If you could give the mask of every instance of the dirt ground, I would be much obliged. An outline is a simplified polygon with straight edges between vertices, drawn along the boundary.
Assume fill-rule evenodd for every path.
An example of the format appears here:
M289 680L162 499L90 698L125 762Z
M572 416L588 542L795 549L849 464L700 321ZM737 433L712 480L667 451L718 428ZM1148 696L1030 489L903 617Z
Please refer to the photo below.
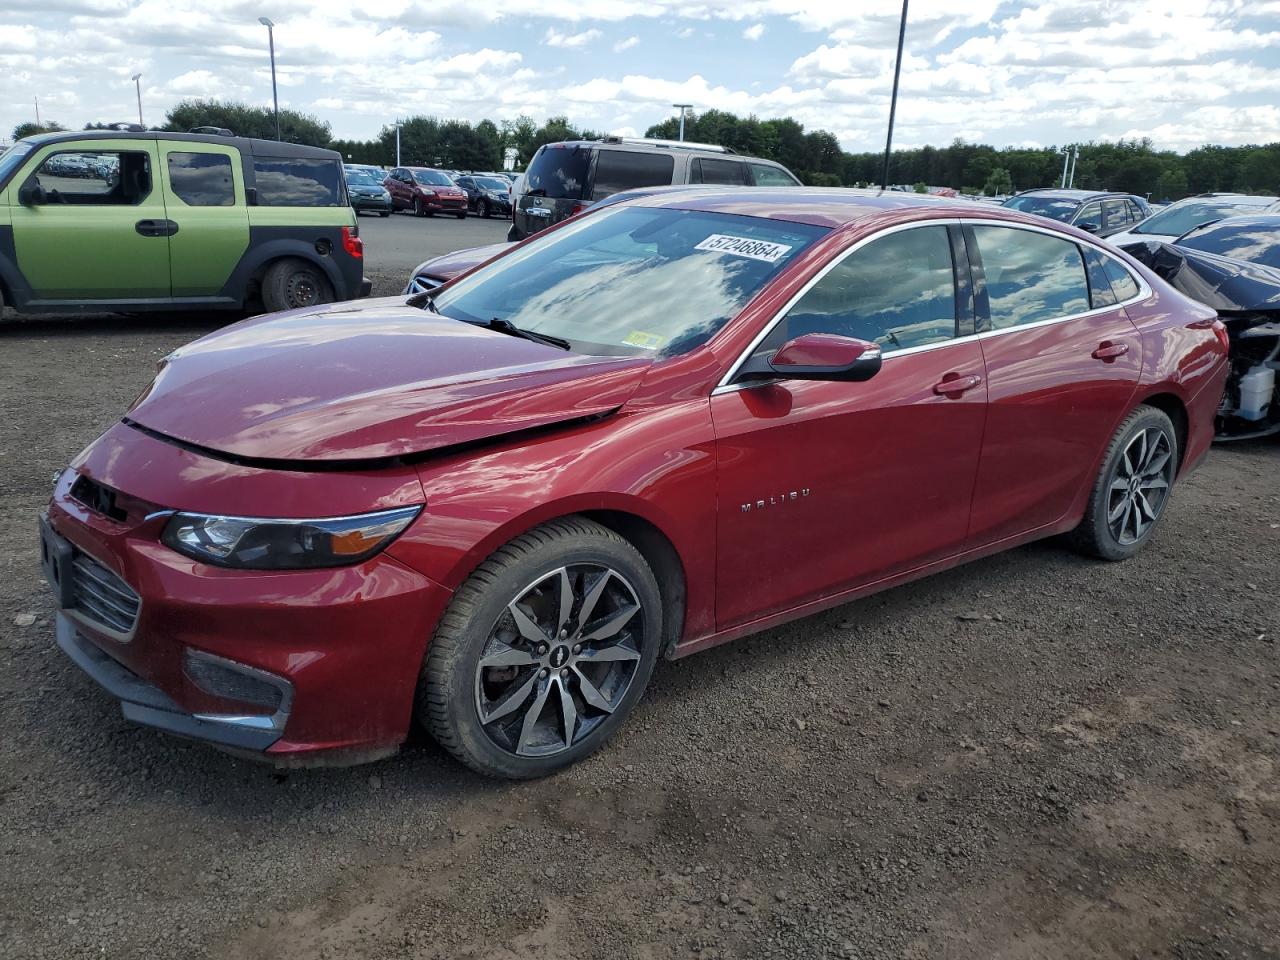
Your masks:
M1280 958L1280 442L1225 446L1182 485L1150 549L1120 566L1087 561L1050 543L1031 546L675 663L660 663L651 689L622 734L585 764L543 782L508 785L474 777L420 736L395 758L364 768L283 773L124 723L116 706L55 648L51 605L37 570L36 520L54 472L120 414L167 351L213 327L213 321L160 319L0 322L0 537L11 545L0 566L0 958L377 958L842 958ZM386 277L378 285L390 293L404 276Z

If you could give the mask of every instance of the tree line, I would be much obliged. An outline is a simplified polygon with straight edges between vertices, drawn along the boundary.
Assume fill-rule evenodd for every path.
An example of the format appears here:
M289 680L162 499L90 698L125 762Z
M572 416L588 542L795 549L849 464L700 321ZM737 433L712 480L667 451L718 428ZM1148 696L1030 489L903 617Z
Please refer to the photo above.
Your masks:
M1280 143L1234 147L1206 145L1182 154L1156 148L1146 139L1081 143L1073 183L1077 187L1128 192L1164 201L1212 191L1280 194ZM835 135L825 130L809 130L792 118L768 119L709 110L685 117L685 138L725 146L740 153L779 161L812 186L878 185L884 172L882 152L843 152ZM405 164L468 170L500 170L507 149L516 151L516 168L522 168L542 144L573 139L598 139L602 133L574 126L566 116L553 117L541 124L526 116L499 122L487 119L476 122L414 115L400 123L400 157ZM893 151L889 172L889 183L951 187L966 193L994 194L1059 184L1063 167L1063 148L996 147L957 140L950 145ZM287 108L280 111L282 140L334 148L349 162L389 166L396 160L396 127L386 124L372 140L333 139L329 122ZM273 111L236 102L196 99L181 101L168 112L162 130L181 131L204 125L228 128L238 135L271 139L276 135ZM673 117L647 129L645 136L676 139L680 122ZM62 126L50 121L40 128L24 123L14 130L15 138Z

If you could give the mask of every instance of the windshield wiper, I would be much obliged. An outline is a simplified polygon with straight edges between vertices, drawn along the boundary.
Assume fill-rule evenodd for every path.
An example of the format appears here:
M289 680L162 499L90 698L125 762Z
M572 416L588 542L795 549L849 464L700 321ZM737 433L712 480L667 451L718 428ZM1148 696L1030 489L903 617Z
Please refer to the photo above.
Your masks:
M561 338L524 329L518 327L510 321L502 318L494 317L486 324L478 324L493 330L543 344L560 348L567 351L571 349L571 345L568 341Z

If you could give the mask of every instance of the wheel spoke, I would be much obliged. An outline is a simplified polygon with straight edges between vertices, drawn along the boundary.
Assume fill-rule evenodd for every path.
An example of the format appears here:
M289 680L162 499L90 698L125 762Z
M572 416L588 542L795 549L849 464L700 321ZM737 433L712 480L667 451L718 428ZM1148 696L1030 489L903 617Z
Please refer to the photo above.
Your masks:
M559 689L561 710L564 727L564 740L566 748L572 745L577 725L578 713L577 708L566 682L562 679L557 679L556 683Z
M607 570L598 577L584 596L579 614L579 624L585 624L589 623L595 608L613 574L611 570Z
M1171 454L1167 451L1153 455L1144 466L1141 474L1145 477L1154 477L1162 474L1170 459Z
M556 629L557 635L563 630L570 617L573 607L574 599L570 575L565 567L556 572L559 585L559 602Z
M1110 488L1110 492L1127 491L1129 485L1127 480L1118 478L1111 483Z
M1146 497L1144 493L1138 492L1135 498L1141 514L1145 514L1147 521L1154 521L1156 517L1156 512Z
M517 754L526 753L526 747L540 717L547 700L551 687L551 682L544 682L538 691L531 705L525 715L517 745ZM535 674L532 680L538 680L537 675Z
M1121 518L1122 514L1127 512L1127 508L1130 502L1130 498L1126 494L1115 507L1108 513L1108 523L1114 523Z
M535 652L508 646L498 652L482 657L479 662L480 669L519 666L526 666L535 664L539 661Z
M494 707L481 717L481 722L486 725L507 716L517 709L527 698L539 677L536 673L531 676L514 691L507 696Z
M618 633L640 609L637 604L628 604L595 624L591 624L591 629L582 636L583 642L592 642L607 639Z
M614 709L613 705L585 675L576 665L573 670L578 679L580 692L585 702L596 709L608 713L612 713Z
M579 656L579 660L594 663L629 661L635 661L640 659L640 652L620 644L616 644L611 646L595 649L584 648Z
M508 607L520 635L527 640L536 644L549 643L551 639L541 627L527 614L518 605L518 601L513 601Z
M1151 479L1143 480L1140 485L1140 489L1144 491L1153 490L1167 490L1169 486L1168 481L1159 476Z

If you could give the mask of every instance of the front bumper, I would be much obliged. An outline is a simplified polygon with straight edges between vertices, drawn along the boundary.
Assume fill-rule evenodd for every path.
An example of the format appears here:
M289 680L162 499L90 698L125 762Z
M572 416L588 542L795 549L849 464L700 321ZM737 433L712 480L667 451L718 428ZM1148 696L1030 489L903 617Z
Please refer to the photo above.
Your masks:
M353 209L360 211L391 212L393 208L393 203L390 197L383 198L377 197L356 196L352 195L351 201Z
M279 512L291 486L296 494L317 481L325 486L315 492L341 512L351 488L331 486L332 477L276 474L220 463L117 425L95 443L59 480L48 510L47 528L55 541L93 562L90 572L139 598L133 623L109 625L46 574L59 599L58 642L69 656L120 701L125 718L145 725L286 764L355 762L394 752L408 733L417 681L428 641L450 592L384 552L360 564L341 568L291 571L241 571L204 565L178 554L159 541L168 514L155 515L164 506L186 507L185 496L206 499L214 511L229 512L209 491L221 487L238 500ZM284 692L274 709L213 689L192 665L193 658L216 662L275 683ZM120 521L96 512L69 495L78 471L147 505ZM322 515L312 502L301 507L309 515ZM389 492L402 480L394 476L383 483Z

